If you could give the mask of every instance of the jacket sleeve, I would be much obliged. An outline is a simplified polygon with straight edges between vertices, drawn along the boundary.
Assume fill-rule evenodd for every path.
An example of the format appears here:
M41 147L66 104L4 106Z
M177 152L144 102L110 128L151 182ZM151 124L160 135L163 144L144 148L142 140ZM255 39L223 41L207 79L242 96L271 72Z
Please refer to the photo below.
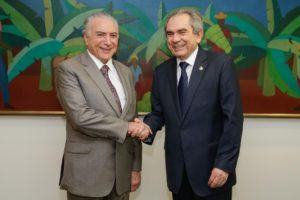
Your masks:
M223 65L221 70L220 79L220 104L222 109L223 123L223 130L218 146L215 162L215 167L222 169L230 173L235 171L239 154L243 125L243 114L241 102L240 91L238 79L234 66L233 62L229 58Z
M152 135L151 135L144 141L143 142L150 145L152 144L155 138L157 131L162 129L163 126L165 122L164 123L163 111L160 98L159 85L159 74L157 70L155 70L153 77L152 89L151 96L151 112L147 115L145 116L144 121L145 123L149 125L152 131Z

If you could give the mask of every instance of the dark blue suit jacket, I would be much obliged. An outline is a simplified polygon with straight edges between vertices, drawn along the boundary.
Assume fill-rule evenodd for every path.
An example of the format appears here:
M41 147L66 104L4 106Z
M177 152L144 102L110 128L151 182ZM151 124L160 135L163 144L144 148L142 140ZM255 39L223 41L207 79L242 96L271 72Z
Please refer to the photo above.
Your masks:
M176 58L172 58L158 66L154 72L151 101L152 103L152 112L147 115L144 120L151 128L153 132L152 138L148 138L146 143L150 144L153 142L156 132L165 125L165 152L167 179L169 190L175 193L179 190L184 167L185 166L188 178L195 193L199 196L207 196L212 194L232 187L236 182L236 177L235 170L239 153L243 123L243 118L238 79L232 62L230 58L224 55L205 51L199 48L189 83L188 89L186 110L181 113L179 103L177 91ZM215 167L230 173L227 183L222 188L211 189L207 186L211 171Z

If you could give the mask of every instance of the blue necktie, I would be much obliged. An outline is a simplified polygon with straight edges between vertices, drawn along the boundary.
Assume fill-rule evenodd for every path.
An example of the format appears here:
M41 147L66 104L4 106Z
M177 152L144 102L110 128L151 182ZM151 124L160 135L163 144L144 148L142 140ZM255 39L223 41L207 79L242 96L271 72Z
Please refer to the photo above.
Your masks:
M179 65L181 68L181 75L179 81L178 87L178 91L179 101L182 114L183 113L185 108L186 99L188 87L188 77L186 72L186 68L187 68L189 64L185 62L180 62Z

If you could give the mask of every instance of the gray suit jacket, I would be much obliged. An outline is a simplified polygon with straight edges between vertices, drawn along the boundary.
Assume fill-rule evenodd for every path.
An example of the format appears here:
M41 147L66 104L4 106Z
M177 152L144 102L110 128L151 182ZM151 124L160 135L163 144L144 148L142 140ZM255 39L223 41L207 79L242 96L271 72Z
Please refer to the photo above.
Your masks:
M60 184L61 188L77 195L91 197L100 197L108 195L116 182L117 193L121 194L130 191L131 181L131 171L141 171L141 143L137 140L126 136L128 127L128 122L134 119L137 115L136 106L136 96L134 86L134 78L129 68L117 61L112 61L115 67L122 83L127 100L122 113L119 112L117 105L106 81L86 51L85 53L61 63L56 70L56 83L57 95L66 115L66 126L67 132L61 176Z

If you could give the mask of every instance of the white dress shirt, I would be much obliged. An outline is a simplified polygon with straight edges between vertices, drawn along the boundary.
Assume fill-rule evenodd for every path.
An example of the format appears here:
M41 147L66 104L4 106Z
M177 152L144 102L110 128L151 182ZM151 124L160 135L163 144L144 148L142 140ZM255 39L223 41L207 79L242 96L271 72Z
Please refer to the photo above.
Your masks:
M185 62L189 64L186 69L187 74L188 78L188 83L189 83L191 75L195 62L198 51L198 46L189 57L185 60L181 60L177 58L177 85L179 84L179 80L181 75L181 67L179 65L180 62Z
M117 93L120 100L121 105L122 109L123 110L127 100L126 97L124 90L124 89L121 82L117 72L112 62L112 59L111 59L105 64L104 64L97 58L88 51L87 51L89 55L90 55L92 59L95 63L99 70L99 72L103 65L107 65L109 67L108 74L109 78L111 82L115 88Z

